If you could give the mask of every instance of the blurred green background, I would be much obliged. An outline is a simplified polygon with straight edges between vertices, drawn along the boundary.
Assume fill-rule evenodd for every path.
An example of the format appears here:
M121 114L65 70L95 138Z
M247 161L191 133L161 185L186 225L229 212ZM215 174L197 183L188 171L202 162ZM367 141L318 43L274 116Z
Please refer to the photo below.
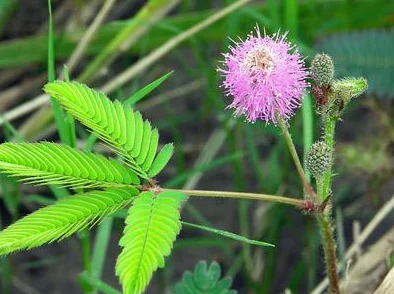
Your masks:
M285 145L277 128L263 123L247 124L243 118L232 119L232 112L224 109L231 100L223 95L217 69L232 40L244 39L257 24L269 34L287 31L289 39L296 44L308 63L317 51L330 54L336 66L336 77L362 76L368 79L369 87L367 94L353 102L339 124L334 184L334 197L339 255L342 260L347 247L352 243L354 222L367 223L380 207L393 194L394 130L394 2L387 0L292 0L243 1L237 8L231 8L240 1L211 0L154 0L146 1L52 0L54 60L57 66L56 76L61 77L63 65L68 64L70 77L107 92L112 98L123 99L166 73L174 71L164 83L135 106L161 131L161 143L174 142L177 149L170 165L158 180L164 187L247 191L301 197L302 189ZM185 270L191 270L200 259L215 260L220 263L224 274L233 278L233 288L242 293L284 293L286 287L296 293L310 293L324 276L318 232L313 219L287 207L252 201L193 199L189 200L182 214L184 220L228 230L256 239L276 244L276 248L254 247L186 227L182 231L165 268L156 273L148 293L168 293ZM41 90L48 78L48 8L45 0L0 0L0 101L2 141L64 141L67 130L57 130L50 105ZM1 259L1 293L82 293L81 284L94 283L115 288L120 289L113 269L119 249L117 244L124 216L120 213L91 232L88 238L72 237L66 241ZM23 185L0 175L1 227L6 226L25 214L49 203L68 191ZM315 115L312 98L306 95L303 105L291 121L291 131L300 155L319 138L319 121ZM101 144L87 140L89 134L77 123L77 145L108 153ZM379 228L383 232L392 226L394 217L390 215ZM86 266L90 262L92 271L88 277L80 274ZM77 44L86 43L74 60Z

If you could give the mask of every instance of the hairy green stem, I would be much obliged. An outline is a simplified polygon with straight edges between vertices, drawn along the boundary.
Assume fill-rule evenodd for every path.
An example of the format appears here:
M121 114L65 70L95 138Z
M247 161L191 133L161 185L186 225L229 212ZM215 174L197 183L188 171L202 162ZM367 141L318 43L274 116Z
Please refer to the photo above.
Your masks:
M324 130L325 133L324 138L325 142L329 147L331 151L331 153L333 153L334 143L334 135L335 131L336 119L328 116L325 121L325 125ZM322 194L320 195L322 200L325 200L329 195L331 187L332 169L331 165L328 170L323 174L322 185Z
M334 230L331 224L331 199L328 199L327 209L326 209L317 215L317 219L321 234L321 242L323 247L324 253L326 270L329 281L330 293L333 294L339 294L339 282L337 266L336 248L335 245ZM332 173L332 166L323 174L322 178L317 179L318 195L321 201L326 201L330 194ZM333 153L336 118L334 117L327 116L324 121L324 138L325 142Z
M271 195L256 193L234 192L222 191L196 190L169 189L161 188L162 191L168 191L181 192L186 194L190 196L209 197L227 198L250 199L265 201L273 202L278 203L292 205L299 208L305 208L305 203L303 200L280 196Z
M333 229L331 225L330 216L327 214L322 213L317 216L317 219L320 229L325 260L326 271L329 281L330 294L339 294L339 283L337 267L336 249L334 236Z
M306 176L301 163L294 144L288 129L287 124L280 116L277 116L278 123L284 136L285 140L290 152L296 167L299 177L302 182L302 184L306 193L311 196L315 196L316 195Z

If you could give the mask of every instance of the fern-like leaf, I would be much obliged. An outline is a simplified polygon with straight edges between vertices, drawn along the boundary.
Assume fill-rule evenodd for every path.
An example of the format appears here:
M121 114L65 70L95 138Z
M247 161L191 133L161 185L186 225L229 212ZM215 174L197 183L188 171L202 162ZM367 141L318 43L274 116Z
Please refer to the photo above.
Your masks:
M116 273L120 278L124 294L137 294L142 293L148 284L154 271L159 267L164 267L164 257L169 255L174 241L181 228L180 217L180 205L185 198L184 194L177 192L165 192L155 195L151 192L143 192L134 200L133 205L129 210L123 237L121 239L119 244L124 248L118 258L116 266Z
M131 170L126 168L116 161L93 153L78 151L68 146L52 143L45 142L41 143L5 143L0 145L0 169L6 173L13 176L20 177L22 181L38 185L47 184L54 184L77 188L94 188L117 187L127 186L133 184L139 184L139 180L135 173Z
M220 280L221 274L221 268L217 262L212 262L208 268L206 261L200 261L195 267L193 272L187 271L182 275L182 281L178 283L175 287L175 294L202 294L206 293L213 294L233 294L238 293L234 290L230 290L230 288L233 280L229 277Z
M105 217L123 207L133 200L134 196L138 194L138 190L131 188L114 188L103 191L93 191L88 193L75 195L59 201L53 205L42 208L19 220L0 232L0 255L7 254L18 250L29 249L66 238L74 233L94 225L99 222Z
M64 108L82 123L93 131L99 137L117 151L140 176L147 179L152 164L155 158L157 152L159 136L158 131L152 128L148 120L143 120L140 113L133 111L131 107L123 104L117 100L113 102L102 93L97 92L82 84L75 82L70 82L57 81L47 84L44 89L48 94L60 102Z
M394 71L394 29L389 30L373 30L358 32L333 34L329 37L324 39L317 47L317 51L323 52L329 54L332 58L334 62L338 77L365 77L368 81L368 92L373 93L380 97L385 98L389 97L394 98L394 85L393 81Z

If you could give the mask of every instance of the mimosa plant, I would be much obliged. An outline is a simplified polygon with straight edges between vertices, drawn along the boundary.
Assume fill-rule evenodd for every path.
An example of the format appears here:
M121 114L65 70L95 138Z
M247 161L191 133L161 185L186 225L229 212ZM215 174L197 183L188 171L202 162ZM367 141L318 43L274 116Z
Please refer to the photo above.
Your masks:
M66 111L78 120L115 152L118 158L107 158L96 153L80 151L67 146L49 142L35 143L5 143L0 146L0 168L3 172L29 183L39 185L59 185L73 189L76 194L24 217L0 232L0 255L38 246L60 240L98 223L110 214L124 207L129 207L124 231L119 243L122 249L116 264L116 270L125 294L136 294L144 292L155 270L164 266L165 259L171 252L172 246L181 228L180 213L182 202L189 196L227 197L255 199L289 204L315 216L321 229L323 245L331 292L339 294L338 277L336 266L335 243L331 220L331 184L335 125L347 103L366 89L366 80L359 79L334 80L333 64L328 56L318 55L312 64L311 75L305 67L304 60L295 47L288 43L285 35L276 34L272 37L260 33L257 28L257 35L251 33L247 39L231 46L219 71L224 75L224 86L227 94L235 98L229 107L234 108L236 115L244 115L249 122L262 121L279 125L290 150L304 189L304 197L299 199L265 194L216 191L182 190L162 189L154 179L168 163L174 150L173 144L166 144L158 152L159 132L127 103L112 101L103 94L77 82L55 81L44 86L45 92L59 102ZM308 154L306 161L307 166L316 179L316 191L306 177L288 129L288 121L302 102L304 91L309 85L306 79L311 76L314 81L313 92L316 98L316 109L321 116L324 127L322 141L314 144ZM225 283L225 293L231 293Z

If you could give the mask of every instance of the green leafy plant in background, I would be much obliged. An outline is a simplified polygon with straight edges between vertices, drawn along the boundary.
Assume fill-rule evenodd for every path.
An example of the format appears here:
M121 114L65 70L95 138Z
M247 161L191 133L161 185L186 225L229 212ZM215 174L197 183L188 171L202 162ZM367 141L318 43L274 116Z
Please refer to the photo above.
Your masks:
M338 77L351 76L364 76L369 82L369 86L368 91L376 95L381 98L389 97L394 98L394 86L392 79L394 72L394 30L369 30L358 32L334 34L328 37L323 39L321 43L317 46L316 50L329 54L337 63L336 69Z
M187 271L184 273L180 282L176 284L174 294L202 294L206 293L215 294L235 294L238 293L234 290L230 290L232 279L228 277L221 279L221 270L220 266L217 262L213 262L208 266L206 261L201 261L196 264L193 272Z

